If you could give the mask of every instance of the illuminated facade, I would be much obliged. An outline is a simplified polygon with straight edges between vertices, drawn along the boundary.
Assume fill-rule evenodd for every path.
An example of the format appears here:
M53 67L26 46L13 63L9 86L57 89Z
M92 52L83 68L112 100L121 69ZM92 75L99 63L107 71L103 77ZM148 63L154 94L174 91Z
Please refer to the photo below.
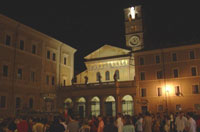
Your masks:
M56 110L56 94L55 92L58 86L63 85L71 85L71 80L73 76L74 66L74 54L76 51L75 49L55 39L33 29L18 22L0 14L0 116L2 115L6 116L7 115L16 114L22 111L46 111L50 112Z

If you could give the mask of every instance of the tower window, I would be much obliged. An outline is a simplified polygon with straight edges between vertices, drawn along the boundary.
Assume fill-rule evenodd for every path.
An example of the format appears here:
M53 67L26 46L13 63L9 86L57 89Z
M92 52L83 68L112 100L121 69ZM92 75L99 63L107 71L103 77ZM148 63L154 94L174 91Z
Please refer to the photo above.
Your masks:
M6 35L6 39L5 44L9 46L11 43L11 36L10 35Z
M156 59L156 64L160 63L160 56L158 54L155 59Z
M32 45L32 53L35 54L36 54L36 45Z
M67 59L68 58L64 57L64 65L68 64L67 63Z
M50 59L50 51L48 49L47 54L47 59Z
M162 96L162 88L159 87L157 90L158 90L157 93L158 91L158 96Z
M18 69L17 76L18 79L22 80L22 69Z
M179 74L178 76L178 69L174 69L173 72L174 78L178 78Z
M20 40L20 43L19 48L22 50L24 50L24 40Z
M53 59L54 62L56 59L56 54L54 52L52 57Z
M161 71L157 71L157 79L162 79L163 77L163 72Z
M146 88L142 88L141 91L141 97L146 97Z
M196 67L192 67L191 70L192 76L196 76L197 74Z
M175 61L173 62L177 61L177 57L176 53L173 53L172 56L172 61Z
M190 51L189 53L190 57L190 59L195 59L195 56L194 51Z
M9 66L5 65L3 67L3 76L6 77L8 76L8 67Z
M140 65L144 65L144 58L142 57L140 57L140 62L139 60Z
M145 72L141 72L140 74L140 78L141 80L145 80Z
M199 85L192 85L193 94L199 94L200 93L199 89Z

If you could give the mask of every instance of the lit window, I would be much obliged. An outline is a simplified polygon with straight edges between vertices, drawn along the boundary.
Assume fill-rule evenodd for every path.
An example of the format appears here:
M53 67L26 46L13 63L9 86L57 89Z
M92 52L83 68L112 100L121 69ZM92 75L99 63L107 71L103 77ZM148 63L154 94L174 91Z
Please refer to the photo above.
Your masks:
M156 58L156 64L160 63L160 56L157 55Z
M9 46L11 43L11 36L10 35L6 35L6 39L5 44Z
M142 88L141 91L141 97L146 97L146 88Z
M56 54L54 52L52 57L53 59L54 62L56 59Z
M6 77L8 76L8 67L9 66L5 65L3 67L3 76Z
M16 108L20 108L21 106L21 98L20 97L16 97Z
M172 53L172 61L175 61L173 62L177 61L177 57L176 53Z
M179 74L178 76L178 69L174 69L173 72L174 78L178 78Z
M6 96L0 96L0 108L5 108L6 106Z
M192 76L196 76L197 74L196 67L192 67L191 70Z
M195 56L194 51L190 51L189 53L190 57L190 59L195 59Z
M110 75L109 71L106 71L105 76L106 74L106 80L110 80Z
M18 79L22 80L22 69L18 69L17 76Z
M157 79L162 79L163 77L163 72L161 71L157 71Z
M47 54L47 59L50 59L50 51L48 49Z
M140 74L140 78L141 80L145 80L145 72L141 72Z
M140 65L144 65L144 58L142 57L140 57Z
M157 93L158 91L158 96L162 96L162 88L158 88L157 91L158 89Z
M22 50L24 50L24 41L22 40L20 40L20 43L19 48Z
M199 85L192 85L192 88L193 94L199 94L200 93L199 89Z
M32 53L35 54L36 54L36 45L32 45Z

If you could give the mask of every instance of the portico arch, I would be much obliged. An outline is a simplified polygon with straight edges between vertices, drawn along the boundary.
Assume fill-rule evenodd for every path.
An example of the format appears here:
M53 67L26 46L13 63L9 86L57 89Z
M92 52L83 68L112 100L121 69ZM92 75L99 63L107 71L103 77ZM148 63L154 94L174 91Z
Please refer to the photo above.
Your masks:
M96 96L92 98L91 101L91 115L96 116L100 115L100 101L99 97Z
M73 104L73 102L71 98L66 98L64 102L64 108L72 108Z
M80 117L83 118L85 117L85 113L86 105L85 106L86 101L84 97L80 97L77 101L78 106L77 109L78 107L78 112Z
M133 99L131 95L125 95L122 99L122 113L125 115L131 115L132 116L134 112L133 109L134 111L133 107L134 103L133 105Z
M112 96L108 96L105 100L105 110L106 116L115 116L116 115L116 111L115 98Z

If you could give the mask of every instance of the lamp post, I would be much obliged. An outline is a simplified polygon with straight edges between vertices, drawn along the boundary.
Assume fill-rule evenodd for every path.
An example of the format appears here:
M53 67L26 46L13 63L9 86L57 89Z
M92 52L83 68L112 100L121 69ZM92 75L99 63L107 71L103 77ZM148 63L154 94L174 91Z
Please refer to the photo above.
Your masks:
M170 89L170 86L168 85L165 86L165 91L166 103L166 111L168 114L168 97Z

